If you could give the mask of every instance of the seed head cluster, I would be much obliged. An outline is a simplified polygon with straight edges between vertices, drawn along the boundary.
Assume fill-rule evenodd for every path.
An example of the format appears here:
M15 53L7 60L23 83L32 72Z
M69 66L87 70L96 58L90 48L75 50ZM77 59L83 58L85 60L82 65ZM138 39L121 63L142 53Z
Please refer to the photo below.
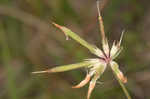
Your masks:
M102 40L102 50L97 47L93 45L88 43L83 39L75 33L73 32L69 29L63 26L59 25L55 23L53 23L56 27L63 31L67 38L69 37L75 40L83 46L87 48L92 53L98 57L99 58L94 58L86 59L82 62L79 63L66 65L55 67L54 68L43 71L32 72L35 73L45 73L62 72L67 71L83 67L87 68L89 71L86 76L84 80L82 80L78 85L71 87L74 88L80 88L87 84L89 81L89 87L87 97L87 99L90 99L91 94L95 86L96 82L100 77L108 66L111 67L111 68L115 75L122 83L126 83L127 82L127 78L125 77L124 76L120 69L119 70L119 65L114 60L119 54L120 53L122 49L121 45L121 41L123 36L123 31L119 41L118 42L114 41L111 48L110 47L108 43L107 39L105 35L103 22L100 11L99 6L99 2L97 2L98 14L98 19L100 27L101 34Z

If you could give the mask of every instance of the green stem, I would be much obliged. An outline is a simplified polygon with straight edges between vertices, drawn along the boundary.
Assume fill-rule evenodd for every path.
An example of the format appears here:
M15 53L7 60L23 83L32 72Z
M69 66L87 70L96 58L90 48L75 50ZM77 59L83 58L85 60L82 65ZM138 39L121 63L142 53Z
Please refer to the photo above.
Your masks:
M3 25L4 24L0 23L0 44L2 49L1 50L2 56L2 60L5 70L7 80L6 85L8 92L9 96L10 94L9 98L12 99L19 99L17 92L17 88L15 84L15 80L14 82L15 78L15 74L14 74L12 66L10 64L11 59L10 50L8 46L8 44L6 38L6 34L4 30Z
M121 81L116 75L114 72L113 72L120 85L124 92L127 98L127 99L131 99L131 97L129 93L122 82Z

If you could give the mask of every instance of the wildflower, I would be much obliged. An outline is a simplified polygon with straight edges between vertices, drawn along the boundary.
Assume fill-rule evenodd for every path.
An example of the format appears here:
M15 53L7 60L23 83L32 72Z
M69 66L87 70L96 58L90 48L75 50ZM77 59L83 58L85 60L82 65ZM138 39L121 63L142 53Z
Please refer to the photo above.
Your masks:
M98 17L100 28L102 40L102 50L95 46L86 42L86 41L76 34L69 29L63 26L59 25L55 23L53 23L54 25L62 31L63 31L67 38L68 37L69 37L75 40L83 46L87 48L90 52L99 57L100 58L86 59L82 62L79 63L66 65L55 67L54 68L43 71L32 72L35 73L45 73L62 72L67 71L84 67L89 69L89 71L86 76L84 80L82 81L77 85L72 87L73 88L80 88L87 84L89 82L90 82L87 97L87 99L90 99L91 93L93 90L95 86L97 80L98 80L105 70L107 66L110 66L112 70L116 76L120 83L125 83L127 82L127 78L125 77L124 76L120 69L119 70L119 65L113 60L118 56L122 49L121 45L121 41L123 36L123 32L122 34L119 42L116 43L114 40L112 47L110 48L106 37L105 35L103 22L99 8L98 3L100 2L97 2L98 13Z

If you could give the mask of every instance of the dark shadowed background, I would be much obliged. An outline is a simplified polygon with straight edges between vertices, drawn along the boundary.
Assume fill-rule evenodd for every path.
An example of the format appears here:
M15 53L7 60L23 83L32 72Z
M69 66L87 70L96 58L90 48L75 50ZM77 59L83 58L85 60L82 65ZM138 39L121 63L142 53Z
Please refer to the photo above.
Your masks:
M95 0L0 0L0 99L86 99L88 85L80 89L72 89L71 86L77 84L86 76L86 69L80 69L67 72L50 74L40 74L34 75L30 73L34 71L44 70L55 66L79 62L83 60L83 59L95 57L94 55L90 54L88 50L72 39L66 41L63 33L52 25L51 22L53 21L59 24L66 26L78 34L87 41L100 47L101 43L100 35L98 27L96 3ZM128 82L126 86L133 99L150 99L150 28L150 0L101 0L100 4L104 21L106 34L109 38L109 42L111 45L113 40L119 40L122 30L126 30L123 40L124 49L117 60L120 65L120 68L128 78ZM120 86L112 74L111 70L108 67L106 71L103 75L97 84L92 94L91 99L126 99L126 98Z

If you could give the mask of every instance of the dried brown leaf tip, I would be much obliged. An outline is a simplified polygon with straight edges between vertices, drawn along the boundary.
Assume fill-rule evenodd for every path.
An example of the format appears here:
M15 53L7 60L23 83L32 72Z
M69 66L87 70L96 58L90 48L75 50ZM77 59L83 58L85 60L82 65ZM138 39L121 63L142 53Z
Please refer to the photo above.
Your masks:
M79 43L83 46L87 48L90 52L98 57L99 58L86 59L82 62L77 63L73 64L58 66L51 69L45 70L46 71L41 71L33 72L34 74L37 73L47 73L62 72L76 69L81 68L83 67L88 69L89 72L87 74L84 80L82 80L78 85L71 87L74 88L80 88L87 84L89 82L90 82L87 97L87 99L90 99L91 94L95 86L96 82L104 72L107 66L110 66L113 72L117 78L118 81L126 95L128 99L132 99L131 98L123 84L127 82L127 78L125 77L124 76L122 72L119 68L119 65L114 60L119 54L121 51L122 50L121 43L123 35L123 32L122 34L119 42L117 44L114 40L114 42L111 48L109 46L107 38L106 38L104 29L103 20L100 12L99 5L99 1L97 1L98 17L100 28L101 35L102 39L102 50L97 47L94 45L90 44L83 39L75 33L71 31L71 30L63 26L57 25L59 24L53 23L53 24L62 31L63 31L67 38L68 37L69 37L73 39Z

